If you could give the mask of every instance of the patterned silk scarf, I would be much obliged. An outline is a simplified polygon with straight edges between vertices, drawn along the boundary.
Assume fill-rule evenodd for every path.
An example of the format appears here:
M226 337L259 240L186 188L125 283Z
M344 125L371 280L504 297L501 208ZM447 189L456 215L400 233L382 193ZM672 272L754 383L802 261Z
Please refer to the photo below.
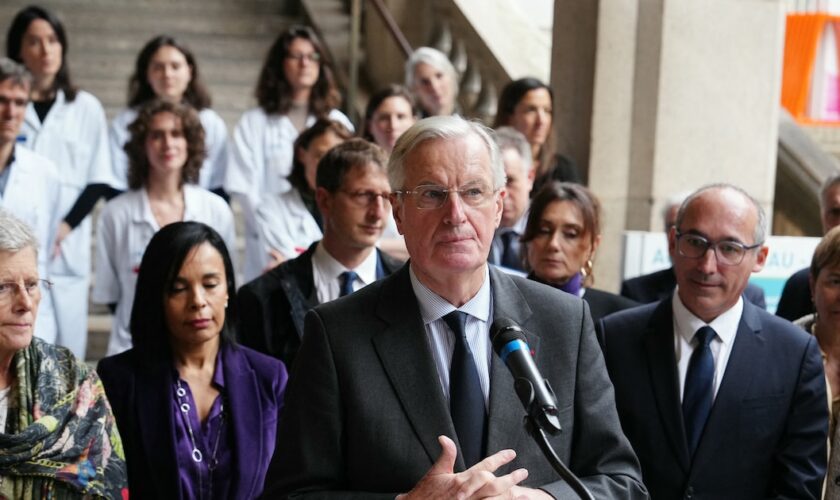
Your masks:
M0 433L0 497L19 499L42 498L97 498L120 499L128 498L127 475L121 440L101 382L96 373L79 360L68 350L33 338L30 346L17 352L13 361L16 377L9 398L6 433Z

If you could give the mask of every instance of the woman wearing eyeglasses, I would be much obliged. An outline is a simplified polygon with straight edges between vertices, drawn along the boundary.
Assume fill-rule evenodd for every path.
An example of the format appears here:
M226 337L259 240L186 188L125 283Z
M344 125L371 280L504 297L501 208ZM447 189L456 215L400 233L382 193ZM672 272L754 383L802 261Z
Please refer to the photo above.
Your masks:
M292 169L296 152L293 145L300 132L313 125L318 118L337 121L352 132L353 126L346 116L336 109L340 104L340 96L330 68L325 62L322 44L310 27L292 26L279 36L270 49L260 75L255 94L260 107L245 112L234 130L231 162L226 175L225 188L241 206L245 217L246 247L244 274L246 281L255 278L264 269L265 251L259 243L255 216L256 210L267 195L275 196L288 191L292 188L287 179Z
M529 214L522 240L526 248L526 268L530 270L529 278L582 298L587 301L594 321L611 313L639 305L634 301L609 292L591 288L593 281L593 259L601 239L600 228L600 203L591 191L580 184L552 182L543 187L532 200Z
M19 499L128 498L126 465L119 433L102 384L96 373L66 348L53 345L33 336L39 304L43 296L49 292L49 282L40 279L38 267L38 243L31 229L24 222L0 208L0 498Z
M320 119L298 136L294 143L295 158L292 170L287 179L293 188L281 194L266 194L255 212L255 217L259 243L262 249L261 269L266 270L272 268L288 259L296 257L307 249L313 243L322 238L322 223L315 199L316 174L319 161L333 147L351 138L352 134L340 122L324 119Z

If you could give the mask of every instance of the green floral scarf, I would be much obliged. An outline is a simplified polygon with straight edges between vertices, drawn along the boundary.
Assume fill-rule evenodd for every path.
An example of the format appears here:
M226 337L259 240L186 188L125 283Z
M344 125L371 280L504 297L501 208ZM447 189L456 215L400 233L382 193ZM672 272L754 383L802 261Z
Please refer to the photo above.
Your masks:
M33 338L30 346L17 352L13 360L16 379L10 392L5 434L0 433L0 497L19 499L47 498L51 499L88 498L128 499L126 466L120 437L101 382L95 371L77 359L69 350Z

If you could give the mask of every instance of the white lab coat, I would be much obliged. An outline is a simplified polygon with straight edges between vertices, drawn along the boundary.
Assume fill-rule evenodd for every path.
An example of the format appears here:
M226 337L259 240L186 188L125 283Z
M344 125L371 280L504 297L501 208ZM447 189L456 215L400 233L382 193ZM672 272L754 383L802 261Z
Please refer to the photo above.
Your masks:
M260 243L255 218L256 209L260 204L265 194L276 195L287 191L292 188L287 179L291 171L294 153L293 145L299 133L287 116L278 114L267 115L262 108L256 108L245 112L233 132L233 144L231 148L231 159L227 170L225 188L240 204L245 221L245 260L243 272L246 282L256 278L263 271L261 263L266 261L265 250ZM345 125L352 133L353 125L344 114L337 110L332 110L327 117ZM317 120L313 114L307 118L306 127L311 126Z
M322 232L315 220L307 209L298 190L294 188L279 195L266 195L256 211L256 219L260 244L263 251L264 259L260 262L262 270L269 262L269 249L277 250L287 259L295 258L312 244L322 238Z
M61 184L56 165L48 159L23 147L17 147L14 151L14 161L9 167L9 177L4 191L0 196L0 206L15 215L29 225L38 241L38 270L41 279L49 279L49 264L55 235L63 214L59 213L59 199ZM35 335L54 344L58 330L50 292L42 295L35 327Z
M227 128L222 118L213 109L205 108L198 112L200 120L205 132L205 147L207 154L200 171L198 184L204 188L210 190L222 187L224 184L229 155L228 149ZM109 130L109 141L113 175L118 183L114 188L124 190L128 189L127 179L128 165L128 159L123 147L130 138L128 127L136 118L138 113L136 109L128 108L121 111L111 123Z
M32 103L28 104L21 132L22 145L50 159L57 165L62 185L59 201L59 212L62 219L67 214L86 185L95 183L116 184L111 172L107 141L107 123L104 111L99 101L87 92L79 91L72 102L66 101L63 91L58 91L53 105L42 123L39 119ZM79 357L84 359L87 341L87 303L91 262L91 224L89 216L79 224L61 244L61 256L50 260L50 278L55 284L52 295L58 326L56 343L68 347Z
M150 240L160 228L152 213L146 189L129 191L111 200L105 207L99 217L97 228L95 281L91 299L96 303L117 305L108 346L107 355L117 354L131 348L132 344L129 329L130 317L134 298L137 275L143 254ZM184 221L200 221L212 227L222 236L229 249L235 244L234 221L231 209L222 198L198 186L185 185L183 189L184 197Z

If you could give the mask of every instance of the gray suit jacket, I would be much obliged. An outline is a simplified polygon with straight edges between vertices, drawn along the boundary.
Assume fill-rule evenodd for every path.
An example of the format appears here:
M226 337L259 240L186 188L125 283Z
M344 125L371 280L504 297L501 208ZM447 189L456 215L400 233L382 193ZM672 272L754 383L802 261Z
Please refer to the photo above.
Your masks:
M267 477L266 498L306 493L313 497L390 497L413 488L440 455L437 435L448 435L458 443L430 350L406 265L398 272L347 297L317 307L307 315L303 342L291 377L278 436L278 447ZM560 458L578 475L597 498L647 498L637 460L619 425L612 389L585 302L577 298L526 279L509 276L491 267L490 272L495 318L508 317L524 327L541 373L550 380L558 400L563 431L551 441ZM559 478L523 427L524 411L514 392L512 375L494 353L492 360L487 445L487 455L508 447L517 451L517 458L497 472L502 475L522 466L529 470L527 486L544 488L557 498L576 498L569 486ZM459 452L455 471L465 469Z

